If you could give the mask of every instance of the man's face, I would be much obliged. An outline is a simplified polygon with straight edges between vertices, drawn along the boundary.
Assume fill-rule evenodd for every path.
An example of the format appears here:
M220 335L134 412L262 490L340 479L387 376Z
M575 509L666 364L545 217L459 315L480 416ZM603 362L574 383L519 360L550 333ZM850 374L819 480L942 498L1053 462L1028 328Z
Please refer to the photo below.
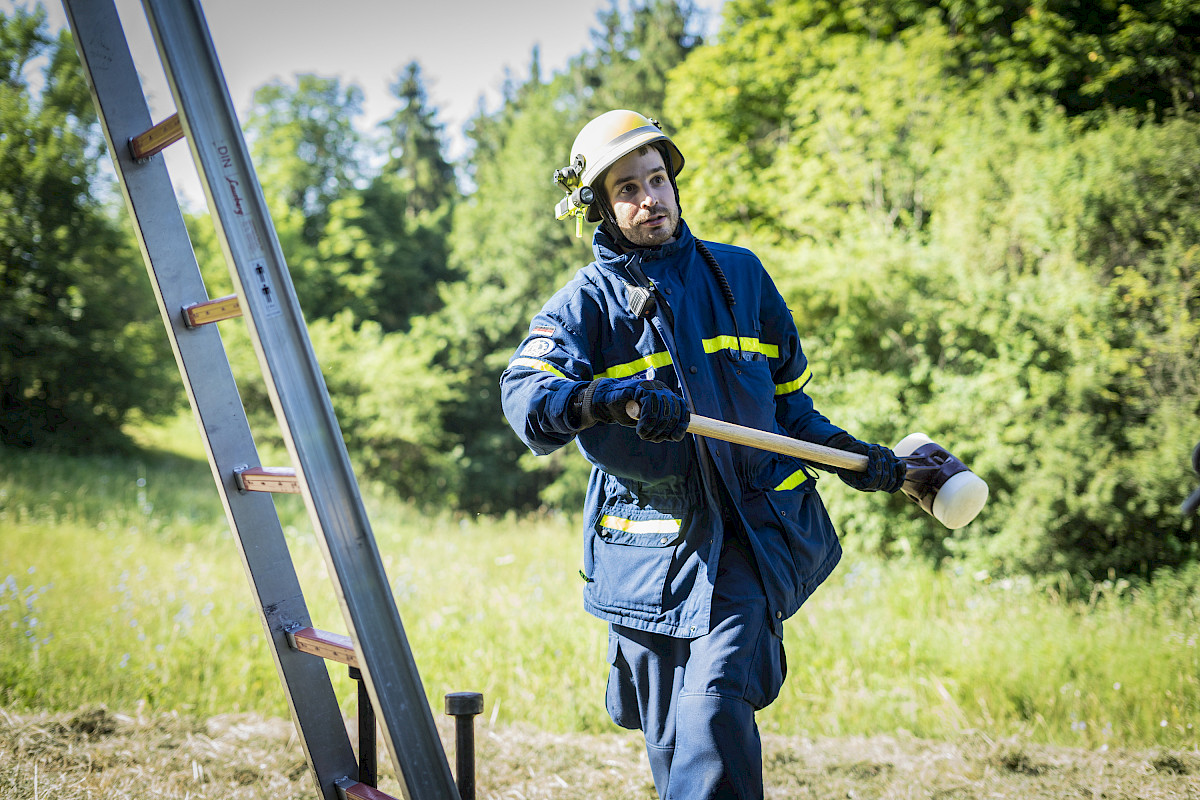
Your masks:
M634 151L617 161L608 171L604 180L604 186L621 232L633 243L640 246L655 246L673 241L680 217L680 213L671 182L660 152L655 147L646 147L643 152Z

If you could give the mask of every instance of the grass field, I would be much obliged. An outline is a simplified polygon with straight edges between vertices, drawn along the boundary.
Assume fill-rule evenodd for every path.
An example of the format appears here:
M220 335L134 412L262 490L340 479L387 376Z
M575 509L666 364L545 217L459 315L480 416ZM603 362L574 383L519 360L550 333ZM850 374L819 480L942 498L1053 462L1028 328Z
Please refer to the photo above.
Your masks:
M176 714L118 714L94 708L75 712L0 713L0 795L7 800L140 800L150 797L161 800L311 800L317 796L291 721L246 713L221 715L204 719ZM967 732L945 740L923 740L904 734L814 739L763 735L765 800L931 800L1063 800L1067 798L1117 800L1194 800L1200 797L1200 752L1158 748L1135 750L1070 748L991 738L980 732ZM486 722L477 725L478 800L653 800L657 796L637 732L551 734L520 725L491 725ZM395 798L402 795L386 756L382 759L380 788ZM453 727L443 716L438 725L448 753L453 746Z
M1105 582L1081 598L1023 580L1000 580L905 560L886 561L853 552L852 540L846 560L786 629L789 676L779 700L759 717L764 734L801 737L894 735L947 740L979 731L994 740L1015 735L1028 742L1083 748L1196 748L1200 738L1200 569L1158 578L1150 587ZM13 713L60 712L96 704L131 713L177 712L201 718L238 711L288 716L251 596L206 463L184 454L200 451L187 418L168 428L145 431L137 455L75 458L0 450L0 705ZM605 626L580 609L579 536L573 519L431 519L373 489L366 499L384 563L431 703L450 690L482 691L489 725L519 723L550 734L612 732L603 704ZM312 616L319 628L345 630L299 498L276 499ZM331 670L347 713L353 713L354 691L342 668Z

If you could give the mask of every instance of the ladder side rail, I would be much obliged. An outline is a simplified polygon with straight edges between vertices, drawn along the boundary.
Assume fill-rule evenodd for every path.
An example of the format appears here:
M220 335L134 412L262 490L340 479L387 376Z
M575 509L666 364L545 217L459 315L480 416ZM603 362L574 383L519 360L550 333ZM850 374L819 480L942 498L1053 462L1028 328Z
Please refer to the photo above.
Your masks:
M300 478L301 487L372 699L405 797L420 800L459 797L375 541L343 438L317 361L276 234L227 89L203 14L196 0L142 0L167 77L235 285L284 438Z
M258 455L216 326L187 329L179 309L207 296L186 229L163 159L140 164L131 157L125 141L151 126L149 113L113 0L64 0L64 5L82 63L171 344L206 448L208 459L252 589L305 754L325 800L339 798L336 781L358 773L355 755L345 732L341 711L324 661L290 648L286 631L312 624L271 496L237 491L234 474L237 465L258 464Z

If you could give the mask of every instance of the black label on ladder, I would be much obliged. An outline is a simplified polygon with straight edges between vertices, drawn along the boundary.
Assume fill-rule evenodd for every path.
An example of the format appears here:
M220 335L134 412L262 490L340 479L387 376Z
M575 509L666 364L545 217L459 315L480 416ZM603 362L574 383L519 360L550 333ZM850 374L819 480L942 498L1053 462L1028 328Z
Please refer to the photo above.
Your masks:
M251 264L255 282L254 289L262 302L263 311L266 317L275 317L280 315L282 311L276 292L270 281L265 260L256 258Z
M233 153L228 144L218 140L211 143L219 159L227 195L228 206L241 230L249 255L257 260L264 252L254 216L246 207L247 184L235 165ZM268 316L274 316L280 312L277 302L273 308L267 307ZM255 280L265 280L265 270L258 268ZM257 268L262 267L262 263L256 260L252 265ZM232 219L226 224L234 224ZM216 186L213 191L220 191Z

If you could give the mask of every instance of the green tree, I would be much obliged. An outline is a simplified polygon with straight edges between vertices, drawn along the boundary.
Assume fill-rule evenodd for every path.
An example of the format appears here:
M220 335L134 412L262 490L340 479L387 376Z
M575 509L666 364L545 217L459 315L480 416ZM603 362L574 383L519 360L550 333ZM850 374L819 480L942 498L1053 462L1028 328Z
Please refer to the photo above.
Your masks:
M752 245L763 257L792 308L815 373L809 390L829 417L862 437L892 443L911 430L924 430L958 454L992 485L992 499L977 523L950 534L919 514L903 513L907 501L851 494L835 483L824 492L845 534L888 550L965 558L989 570L1084 576L1141 575L1197 557L1197 530L1175 514L1186 489L1186 452L1200 434L1195 355L1200 344L1195 285L1197 119L1184 111L1157 122L1135 112L1098 111L1082 122L1045 85L1020 85L1006 69L964 70L959 36L984 30L968 15L949 28L939 10L924 7L920 23L895 16L924 4L774 3L734 2L718 44L700 49L673 75L667 111L681 122L680 144L690 161L681 184L693 228Z
M400 105L395 114L383 123L388 159L381 173L363 193L363 207L373 214L374 225L364 228L364 233L381 251L378 257L378 319L387 331L406 329L412 317L430 314L442 306L438 286L456 277L449 265L449 242L454 209L459 197L454 168L446 158L442 123L438 119L438 110L430 104L419 63L410 61L391 88Z
M424 212L433 212L454 199L457 194L453 167L444 158L443 126L438 122L436 109L429 106L427 92L419 63L415 61L408 63L390 88L400 105L396 113L383 123L388 135L387 144L388 159L383 172L398 178L407 196L407 215L414 217Z
M407 328L413 315L428 314L440 307L436 286L452 277L447 265L447 239L457 191L452 166L445 160L436 109L428 106L418 64L410 64L392 89L402 106L386 123L383 140L365 139L354 126L363 96L357 86L301 74L294 87L276 82L257 89L248 127L257 168L303 309L309 319L331 319L347 309L357 321L376 320L386 333ZM376 145L387 154L378 174L370 175L365 165Z
M677 140L689 162L679 182L694 230L760 247L799 239L827 244L857 230L918 232L929 222L922 188L935 164L947 110L955 105L968 83L955 74L954 40L936 23L913 26L886 40L801 25L792 6L782 6L774 17L738 26L720 45L701 49L676 71L666 111L681 123Z
M113 197L97 171L104 154L93 105L68 32L47 33L44 10L0 13L0 442L11 445L101 445L120 440L120 426L134 409L151 415L172 408L180 399L173 365L148 283L129 231L98 197ZM40 93L31 91L28 72L43 61Z
M331 317L343 308L361 305L361 296L371 279L355 272L362 264L354 260L326 263L320 250L336 204L354 190L360 179L361 136L353 123L361 113L362 92L356 85L342 86L340 79L304 74L297 76L295 86L276 81L257 88L245 128L255 166L301 305L308 318Z
M302 236L306 244L315 244L328 217L329 205L357 180L360 138L353 121L361 114L362 90L354 84L344 87L339 79L300 74L294 87L277 80L254 91L252 108L245 126L259 179L269 199L274 198L272 214L284 209L296 209L303 217Z
M695 6L690 0L647 0L633 3L624 14L616 5L598 15L599 27L592 31L593 47L575 59L570 74L578 84L576 100L590 117L615 108L628 108L659 119L668 129L673 129L672 120L663 116L662 105L671 71L700 43L701 38L695 30L698 16Z
M464 278L443 290L444 306L427 330L439 337L437 364L459 375L463 383L460 398L443 411L450 431L458 432L453 441L461 483L456 494L458 503L467 509L498 511L537 504L537 483L516 466L524 447L510 432L499 407L498 378L513 348L523 337L535 304L548 295L587 251L573 238L574 228L554 219L552 210L561 194L550 178L556 163L565 159L575 116L561 109L555 101L556 88L533 80L521 87L497 115L472 131L475 136L494 131L503 135L483 145L488 158L474 160L475 191L456 211L452 239L452 263Z
M1104 108L1154 109L1159 113L1174 107L1200 110L1200 3L1196 0L1154 0L1134 4L1117 0L1034 0L1012 24L1011 48L1007 55L1021 67L1022 83L1049 93L1071 114Z
M413 317L432 313L442 306L438 286L453 277L446 263L452 206L448 201L438 208L415 216L408 215L408 195L397 176L385 173L373 178L366 188L352 191L332 204L330 217L314 255L304 262L306 273L321 271L331 289L311 316L328 317L349 309L357 319L377 321L386 333L408 329Z
M459 382L453 374L431 365L434 354L421 348L437 344L437 337L387 334L377 322L356 320L348 310L329 320L319 320L310 325L310 332L349 451L360 474L385 484L417 504L443 510L455 487L453 451L447 448L447 421L437 412L457 399Z
M1071 116L1107 108L1155 109L1157 113L1174 106L1200 111L1200 3L1196 0L1154 0L1132 4L1118 0L902 0L885 4L867 0L801 0L784 4L763 0L729 0L726 11L729 35L737 37L749 32L742 27L768 27L782 39L807 29L818 33L818 42L831 35L849 34L879 41L894 38L907 28L935 21L953 37L960 76L981 79L1000 76L1012 95L1033 92L1050 97Z
M316 141L342 141L346 146L326 148L330 158L318 169L283 149L259 148L259 173L280 178L265 189L309 326L310 335L351 453L363 475L384 482L416 500L440 504L453 461L445 447L441 409L457 399L455 377L433 362L439 338L409 331L415 318L440 309L439 283L451 278L446 263L449 222L456 196L452 172L442 152L436 110L427 106L418 68L410 64L403 108L386 125L387 137L359 140L357 133L347 132L338 114L353 112L342 101L357 94L357 88L341 89L332 81L313 85L302 78L287 102L275 102L273 113L257 115L256 142L289 142L302 135ZM274 427L265 420L269 404L248 343L230 349L245 406L263 416L261 428L269 438ZM350 159L352 153L373 162L367 147L389 154L376 176ZM299 197L317 197L319 213L311 217L287 204ZM328 191L305 184L324 175L359 176L353 183L330 182ZM211 257L211 235L197 238L198 249ZM258 97L276 97L281 88L273 84ZM416 119L400 125L396 120L414 111ZM434 175L450 178L449 182L427 180Z

